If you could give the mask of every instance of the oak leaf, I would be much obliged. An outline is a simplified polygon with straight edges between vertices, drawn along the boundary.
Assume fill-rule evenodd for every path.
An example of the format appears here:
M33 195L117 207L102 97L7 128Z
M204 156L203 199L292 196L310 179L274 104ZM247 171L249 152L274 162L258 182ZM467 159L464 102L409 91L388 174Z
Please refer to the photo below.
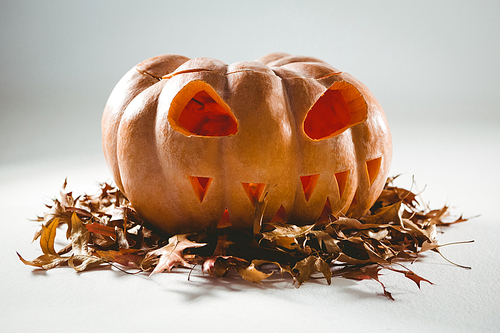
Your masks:
M90 238L90 234L89 232L75 212L74 212L71 218L71 223L72 225L70 238L71 242L72 253L75 255L90 255L88 247L88 243Z
M177 235L168 239L142 219L119 189L105 183L101 185L101 191L93 195L85 195L74 198L72 192L66 191L66 180L60 191L60 199L55 199L44 215L36 220L44 223L33 239L39 239L42 255L30 261L18 256L24 264L47 269L67 265L78 271L87 270L105 263L134 268L153 274L174 268L202 264L202 271L218 277L224 277L232 268L245 280L258 284L270 276L264 265L274 265L282 272L288 272L299 286L319 273L330 283L332 275L358 280L374 280L382 286L386 297L394 299L379 279L380 269L389 269L401 273L420 287L422 282L432 283L409 270L396 270L392 266L395 262L416 260L421 252L432 250L440 254L440 247L456 243L440 245L437 240L436 227L450 225L468 220L461 216L452 222L444 222L443 218L448 214L448 207L431 210L412 192L391 185L389 178L383 192L367 214L360 219L330 215L311 225L292 225L282 221L264 222L267 190L262 200L255 201L254 228L238 229L230 224L190 235ZM68 244L58 251L53 247L58 227L64 224L68 226L66 233Z
M396 272L402 273L405 275L404 276L413 281L417 284L417 285L420 290L421 286L420 283L422 282L426 282L432 285L433 283L430 281L424 278L423 278L416 274L412 271L408 269L404 270L400 270L390 267L387 268L389 269Z
M359 280L363 280L370 279L375 281L379 283L383 288L384 296L394 301L395 300L390 292L386 288L384 284L379 280L379 273L382 268L381 266L371 265L353 269L342 275L344 277L350 279Z
M303 236L309 231L313 229L314 225L299 226L287 224L285 225L281 225L275 224L273 230L262 233L262 239L266 240L276 245L276 246L292 250L295 249L300 248L297 239L299 236Z
M361 218L360 221L365 224L386 224L392 222L398 224L402 224L401 218L403 210L404 210L404 206L402 206L402 200L395 203L380 209L374 214L367 216Z
M294 274L294 281L297 281L298 285L299 286L310 278L312 274L318 272L322 273L328 284L331 284L331 272L330 267L322 258L313 256L312 255L296 263L292 270Z
M134 268L140 268L145 256L143 253L145 251L136 249L120 249L117 251L113 250L103 251L99 251L101 250L96 251L96 255L104 261L107 262L119 264L123 266Z
M229 246L233 245L235 242L230 241L227 234L223 234L218 236L217 243L216 247L212 256L204 260L202 267L202 272L208 272L212 276L214 272L215 268L215 263L218 257L222 257L226 256L226 252Z
M166 270L170 272L172 268L180 266L183 267L192 267L183 257L183 251L186 249L205 246L206 244L192 242L187 238L188 234L179 234L181 235L176 235L169 238L169 242L166 246L150 252L146 256L143 265L145 267L152 262L158 261L151 275L162 272L162 271Z

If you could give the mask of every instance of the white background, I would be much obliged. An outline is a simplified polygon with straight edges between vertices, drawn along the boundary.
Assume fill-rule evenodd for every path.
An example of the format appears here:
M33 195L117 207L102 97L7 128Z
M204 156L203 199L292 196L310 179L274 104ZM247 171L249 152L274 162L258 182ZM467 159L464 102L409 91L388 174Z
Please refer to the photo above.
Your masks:
M497 211L500 159L500 1L182 1L0 1L0 227L0 296L0 329L7 332L112 330L249 331L262 327L278 331L301 331L323 328L336 331L480 332L499 331L500 289L498 285L499 222ZM370 88L385 109L393 133L394 151L392 174L403 173L400 185L410 187L412 175L432 206L453 205L456 215L481 216L446 230L440 237L442 243L474 239L476 243L442 248L447 258L472 267L469 271L450 265L433 252L410 267L436 285L423 284L420 291L410 280L388 273L382 278L397 301L385 300L376 283L334 279L330 287L321 280L306 283L297 290L288 278L275 277L258 287L235 277L227 281L209 278L196 271L188 282L185 271L148 277L127 275L107 269L78 274L67 267L46 272L22 265L14 252L18 251L30 260L39 255L36 244L29 244L39 224L30 222L57 193L66 176L74 192L95 192L97 182L111 181L101 150L100 117L110 91L125 72L146 58L165 53L175 53L190 57L209 56L229 63L256 58L277 51L317 57L357 77Z

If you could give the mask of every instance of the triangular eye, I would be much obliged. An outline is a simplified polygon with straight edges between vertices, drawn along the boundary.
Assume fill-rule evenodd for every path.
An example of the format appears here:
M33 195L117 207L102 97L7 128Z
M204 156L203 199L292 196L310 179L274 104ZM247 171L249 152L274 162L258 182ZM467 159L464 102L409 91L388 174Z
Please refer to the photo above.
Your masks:
M320 140L330 138L340 134L349 128L364 121L367 116L367 104L359 91L351 84L344 81L339 81L332 85L315 103L310 109L307 114L303 124L304 133L310 138L314 140Z
M171 125L176 131L188 136L203 136L210 137L227 136L236 134L238 130L238 124L234 116L229 107L215 91L211 86L204 82L199 80L192 81L182 88L180 92L173 98L169 111L168 118Z

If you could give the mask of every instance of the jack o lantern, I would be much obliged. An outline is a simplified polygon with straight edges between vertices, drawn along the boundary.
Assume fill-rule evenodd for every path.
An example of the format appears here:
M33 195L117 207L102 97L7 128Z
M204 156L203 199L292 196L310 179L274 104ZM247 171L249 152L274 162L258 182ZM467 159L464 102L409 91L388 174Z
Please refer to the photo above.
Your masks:
M211 58L190 59L179 55L162 55L147 60L132 68L119 82L109 97L102 120L103 146L106 160L116 183L140 215L168 233L183 233L199 231L217 226L223 220L237 227L252 227L256 202L267 200L263 220L299 224L313 223L329 214L360 217L372 206L383 188L391 162L392 146L388 125L382 108L368 89L352 76L314 58L275 53L250 62L239 62L229 65Z

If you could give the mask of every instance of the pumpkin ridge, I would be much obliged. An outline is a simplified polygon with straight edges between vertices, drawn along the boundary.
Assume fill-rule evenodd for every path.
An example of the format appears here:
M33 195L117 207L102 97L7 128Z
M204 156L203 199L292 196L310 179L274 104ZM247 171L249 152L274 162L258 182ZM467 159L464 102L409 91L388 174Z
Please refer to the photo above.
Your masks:
M105 157L116 182L140 214L151 223L169 233L185 233L232 225L237 228L252 228L256 202L267 194L262 184L279 184L267 197L263 221L303 224L313 223L319 219L327 221L330 214L358 216L366 212L380 192L392 158L392 147L389 129L383 110L368 88L352 76L316 59L275 54L262 58L263 62L242 61L228 65L221 61L209 58L184 59L180 56L164 56L148 59L128 72L117 85L107 102L102 122ZM313 126L321 129L306 132L303 125L308 115L315 116ZM239 127L225 127L228 114ZM323 123L333 124L333 131L322 129ZM328 95L323 104L316 104L323 95ZM308 114L315 104L320 112Z
M158 77L150 73L145 70L140 70L140 69L136 67L135 69L141 74L145 76L148 76L155 79L159 81L161 81L162 78L160 77Z
M250 69L245 69L237 70L225 73L220 73L216 71L208 69L191 69L189 70L185 70L178 72L174 72L170 74L161 77L161 79L155 76L144 71L144 73L138 70L141 74L150 76L154 78L159 80L163 79L166 80L170 79L175 76L183 74L185 74L203 72L210 72L217 73L221 75L228 75L242 73L244 72L256 74L269 75L269 74L257 71ZM301 79L305 78L299 76L296 78L303 78ZM279 77L274 71L273 72L274 74ZM334 74L338 74L340 73L336 73Z
M169 79L175 76L183 74L195 73L202 72L213 72L217 73L217 71L205 68L200 68L196 69L188 69L180 71L175 71L169 74L162 76L162 79Z
M340 72L333 72L320 77L316 77L315 80L320 80L331 77L332 76L339 75L343 73L343 71L338 71Z

